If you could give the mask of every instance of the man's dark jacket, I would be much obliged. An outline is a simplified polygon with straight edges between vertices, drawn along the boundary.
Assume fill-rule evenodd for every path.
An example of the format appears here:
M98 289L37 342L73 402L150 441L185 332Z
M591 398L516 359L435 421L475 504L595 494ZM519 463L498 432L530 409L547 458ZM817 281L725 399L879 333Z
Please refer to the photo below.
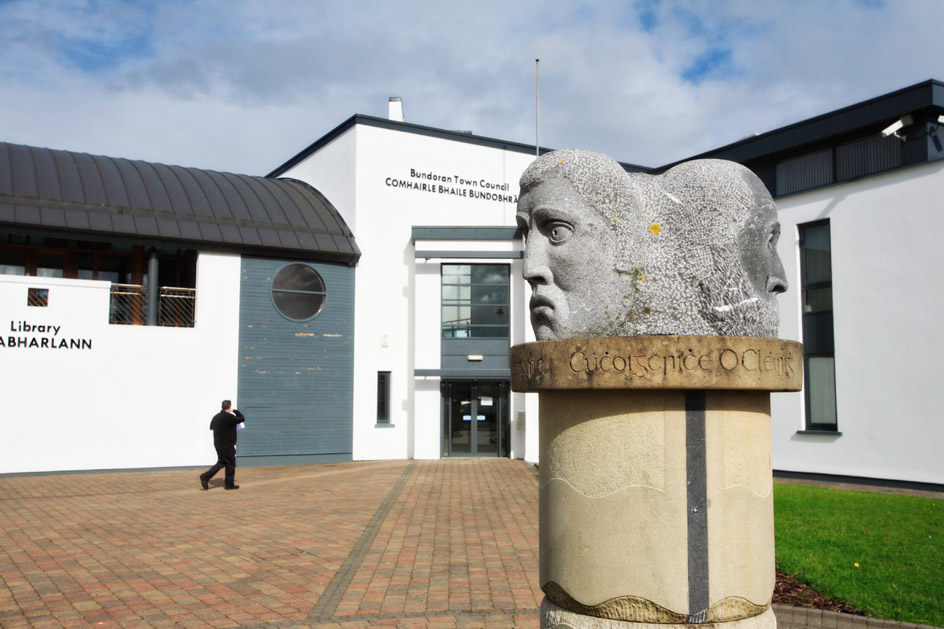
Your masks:
M237 441L237 424L246 421L244 416L239 410L234 410L232 414L226 411L221 411L212 418L209 428L214 431L214 447L234 446Z

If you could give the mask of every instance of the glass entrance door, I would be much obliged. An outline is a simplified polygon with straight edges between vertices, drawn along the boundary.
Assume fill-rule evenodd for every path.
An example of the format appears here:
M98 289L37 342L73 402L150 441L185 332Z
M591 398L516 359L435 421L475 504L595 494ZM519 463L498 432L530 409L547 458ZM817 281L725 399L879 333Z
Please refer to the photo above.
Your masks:
M507 382L449 381L443 383L444 456L508 456L509 445L507 431Z

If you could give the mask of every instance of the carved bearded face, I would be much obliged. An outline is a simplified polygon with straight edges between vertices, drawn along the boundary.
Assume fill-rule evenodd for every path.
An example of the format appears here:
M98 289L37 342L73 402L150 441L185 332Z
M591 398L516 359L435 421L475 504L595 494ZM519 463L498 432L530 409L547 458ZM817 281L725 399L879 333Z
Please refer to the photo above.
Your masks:
M629 283L615 270L617 250L614 231L603 216L586 202L567 179L561 176L552 176L523 191L519 199L517 221L525 237L524 276L533 289L530 305L532 327L538 340L617 335L623 322Z
M738 236L738 245L741 252L741 262L747 271L755 294L776 307L776 295L786 291L787 285L784 269L777 250L780 233L780 224L773 199L760 179L750 173L746 173L743 178L753 194L754 201L752 213Z
M777 252L780 226L774 202L761 180L744 168L733 173L732 198L741 202L730 204L730 211L738 227L730 242L722 238L714 250L721 253L715 256L716 272L704 280L701 286L704 300L703 309L718 334L729 335L775 337L779 326L779 313L777 295L787 290L784 268Z

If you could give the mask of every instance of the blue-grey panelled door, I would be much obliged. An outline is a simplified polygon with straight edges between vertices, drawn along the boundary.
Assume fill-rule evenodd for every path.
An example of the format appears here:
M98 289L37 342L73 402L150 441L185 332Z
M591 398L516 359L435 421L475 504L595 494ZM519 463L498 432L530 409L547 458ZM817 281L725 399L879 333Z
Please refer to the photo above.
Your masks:
M354 269L346 266L244 257L242 261L239 349L238 406L247 416L246 429L239 433L237 456L321 455L350 456L352 452Z

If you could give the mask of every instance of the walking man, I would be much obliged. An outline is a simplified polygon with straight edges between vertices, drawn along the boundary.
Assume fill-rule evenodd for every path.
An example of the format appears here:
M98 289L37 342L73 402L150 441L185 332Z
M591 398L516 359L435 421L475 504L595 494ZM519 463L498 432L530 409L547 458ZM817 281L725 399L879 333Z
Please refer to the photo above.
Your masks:
M237 425L245 421L244 415L238 410L232 409L232 404L230 400L222 400L222 410L213 417L209 427L214 433L214 444L218 457L217 463L199 477L203 490L208 490L208 482L221 468L225 468L224 488L227 490L240 488L235 483Z

